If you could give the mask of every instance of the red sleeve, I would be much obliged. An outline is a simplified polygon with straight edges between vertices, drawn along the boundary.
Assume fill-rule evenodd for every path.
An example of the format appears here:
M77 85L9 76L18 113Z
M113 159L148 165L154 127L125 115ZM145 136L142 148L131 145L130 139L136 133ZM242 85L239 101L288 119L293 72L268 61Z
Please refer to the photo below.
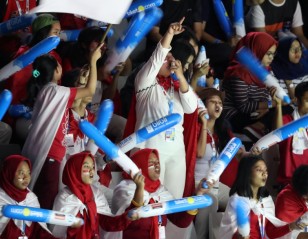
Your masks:
M195 216L196 215L192 215L188 214L185 210L185 212L181 212L172 214L168 214L167 217L172 223L181 228L185 228L189 226L192 221L194 220Z
M67 106L67 108L71 108L76 97L77 92L77 88L70 88L70 94Z
M267 220L266 222L266 226L265 231L266 229L266 234L268 237L270 239L278 238L283 236L289 233L290 232L288 224L284 226L279 227L275 227L271 222Z
M238 169L238 164L239 164L238 160L234 157L230 162L227 167L224 171L220 177L220 182L226 185L231 188L236 178L237 173ZM229 130L228 133L230 137L231 138L235 137L234 136L233 132Z
M62 60L59 54L54 50L53 50L49 52L49 55L53 56L58 62L62 67Z
M275 207L275 211L276 217L283 221L290 223L296 220L301 216L308 210L304 200L298 195L296 194L291 185L287 185L278 195L276 201Z
M290 115L283 115L283 125L284 125L288 123L293 121L293 117Z

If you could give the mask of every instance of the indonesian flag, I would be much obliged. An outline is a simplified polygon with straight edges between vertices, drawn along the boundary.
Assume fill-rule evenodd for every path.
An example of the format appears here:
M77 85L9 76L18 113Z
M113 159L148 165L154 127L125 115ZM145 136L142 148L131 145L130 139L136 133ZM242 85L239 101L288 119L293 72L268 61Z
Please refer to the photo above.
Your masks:
M58 13L69 13L79 15L88 18L103 22L114 24L120 23L127 11L131 4L132 0L118 0L114 1L108 0L41 0L39 5L35 8L30 11L33 13L49 13L53 12Z

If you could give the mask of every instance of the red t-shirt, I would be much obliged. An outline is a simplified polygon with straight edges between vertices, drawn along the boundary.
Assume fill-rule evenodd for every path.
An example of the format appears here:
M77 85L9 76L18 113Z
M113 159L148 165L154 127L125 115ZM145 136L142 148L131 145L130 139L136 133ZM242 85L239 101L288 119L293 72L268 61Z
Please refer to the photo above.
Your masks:
M251 209L250 214L250 231L249 238L252 239L278 238L283 236L289 233L289 226L287 225L279 227L275 227L272 223L265 218L265 229L264 227L265 232L264 232L268 237L261 238L261 232L258 217ZM263 227L263 217L264 216L260 215L260 219L261 227ZM238 238L237 233L235 233L232 238L232 239L236 239Z
M70 94L68 102L63 116L55 137L52 143L51 147L47 156L60 162L61 162L64 157L66 152L66 148L64 140L65 140L65 136L67 132L68 128L69 116L69 108L71 108L77 93L77 88L70 88Z
M68 30L81 29L86 27L87 19L87 18L80 16L79 16L72 14L60 13L62 14L58 14L59 19L61 24L61 28L64 30Z
M279 165L277 181L282 184L287 184L291 182L292 175L296 168L300 166L301 165L308 164L308 149L304 150L303 154L302 155L298 154L294 154L292 150L293 149L292 145L293 139L293 137L290 137L279 143L280 159L280 163ZM284 115L283 118L283 123L284 125L288 123L293 121L293 117L290 115Z
M17 0L8 0L7 7L5 15L3 19L3 22L15 17L18 17L19 15L18 7L17 6L16 1L18 1L19 5L20 5L21 11L23 15L26 14L26 6L27 0L19 1ZM29 10L34 9L32 8L36 7L36 0L28 0L29 2Z

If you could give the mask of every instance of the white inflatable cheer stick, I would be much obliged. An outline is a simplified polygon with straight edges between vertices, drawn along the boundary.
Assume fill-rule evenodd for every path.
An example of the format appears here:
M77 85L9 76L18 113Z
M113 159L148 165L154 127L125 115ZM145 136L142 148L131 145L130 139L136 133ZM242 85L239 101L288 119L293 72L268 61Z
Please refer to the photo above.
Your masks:
M162 202L157 203L149 204L145 206L130 210L128 214L128 216L130 216L137 213L140 218L144 218L174 213L191 210L207 207L211 205L213 201L211 197L208 195L201 195L197 196L193 196L185 198L178 199Z
M106 131L110 122L114 109L113 102L110 100L108 99L103 101L97 113L97 117L95 123L95 127L103 134L105 134ZM86 147L86 151L92 152L90 153L93 155L95 155L98 149L98 146L91 140L89 140Z
M56 36L51 36L47 38L38 43L30 49L23 54L12 61L5 66L1 69L0 70L0 81L1 81L7 78L13 74L19 71L30 64L39 56L47 53L57 47L57 46L60 42L60 38Z
M200 49L199 53L195 62L195 66L199 66L200 67L208 61L208 59L206 57L206 50L204 46L202 45L200 48ZM198 79L197 84L198 86L202 87L206 87L206 77L207 76L203 75Z
M244 18L244 12L243 5L244 7L243 0L233 0L233 16L234 14L233 22L233 26L235 30L236 35L241 36L239 37L243 37L247 34L246 33Z
M9 107L10 104L12 100L12 93L8 90L5 89L5 90L1 92L0 97L0 121L1 121L6 112Z
M127 137L121 141L118 145L121 151L125 153L129 151L133 148L140 143L145 141L164 131L180 122L182 118L180 114L174 113L176 114L171 114L167 116L157 120L142 128Z
M213 5L215 13L221 28L224 32L227 37L227 38L231 38L233 35L233 31L231 22L227 12L223 3L221 0L213 0Z
M125 16L125 18L131 17L137 13L155 7L159 7L163 2L163 0L135 0L137 1L133 1L127 12Z
M306 130L308 127L308 115L306 115L302 117L279 128L275 130L264 136L255 143L252 148L251 151L258 147L260 150L264 150L294 135L297 131Z
M76 217L71 214L56 211L48 210L40 208L31 207L16 205L5 205L2 209L2 214L6 217L14 219L29 221L37 222L41 222L58 225L65 226L71 226L74 224L78 224L83 225L84 222L83 219Z
M108 58L106 64L106 70L110 72L121 62L124 62L129 56L139 43L152 28L161 18L163 14L159 8L152 8L146 11L140 12L134 16L131 20L129 25L127 29L124 33L123 36L118 39L116 43L114 48L108 53Z
M203 102L199 97L200 96L195 96L198 97L197 101L197 108L200 110L207 110L207 109L204 104ZM207 112L204 116L208 121L209 117L208 113Z
M243 237L245 237L249 236L250 232L250 216L249 218L250 209L239 197L236 202L235 211L236 209L236 218L238 230L239 234Z
M13 32L14 32L18 30L23 29L31 25L34 20L37 16L36 14L25 14L11 19L0 24L0 36L3 35Z
M223 150L212 166L211 166L209 174L206 182L203 183L203 188L208 188L207 182L213 183L218 180L221 175L240 148L242 144L241 140L239 138L233 137L228 143Z
M277 97L281 99L288 104L292 101L290 99L289 97L284 90L279 84L277 79L264 68L264 67L253 54L248 48L244 47L243 47L237 51L236 56L239 62L243 65L251 72L261 81L267 86L270 87L274 86L276 89L276 93Z
M94 140L95 144L105 152L108 157L115 161L118 165L122 167L124 171L133 176L138 173L139 173L139 169L138 168L133 161L116 146L93 125L89 122L87 121L83 121L79 123L80 130L91 139Z

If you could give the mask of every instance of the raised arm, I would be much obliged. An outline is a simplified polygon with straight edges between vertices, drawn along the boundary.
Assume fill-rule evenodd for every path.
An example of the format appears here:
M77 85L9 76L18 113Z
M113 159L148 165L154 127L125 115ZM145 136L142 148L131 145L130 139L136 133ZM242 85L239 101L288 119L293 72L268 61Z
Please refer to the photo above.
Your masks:
M170 24L169 28L158 44L155 50L150 58L138 73L135 80L135 90L137 93L152 86L156 83L156 77L160 69L164 62L167 55L171 48L171 45L170 45L174 35L181 34L184 30L182 27L182 23L185 19L183 17L180 22Z
M90 58L90 68L89 79L86 85L86 87L82 88L78 88L77 91L75 99L78 99L90 96L93 96L95 92L97 80L97 69L96 64L97 60L101 57L101 48L103 44L100 44L92 54Z

